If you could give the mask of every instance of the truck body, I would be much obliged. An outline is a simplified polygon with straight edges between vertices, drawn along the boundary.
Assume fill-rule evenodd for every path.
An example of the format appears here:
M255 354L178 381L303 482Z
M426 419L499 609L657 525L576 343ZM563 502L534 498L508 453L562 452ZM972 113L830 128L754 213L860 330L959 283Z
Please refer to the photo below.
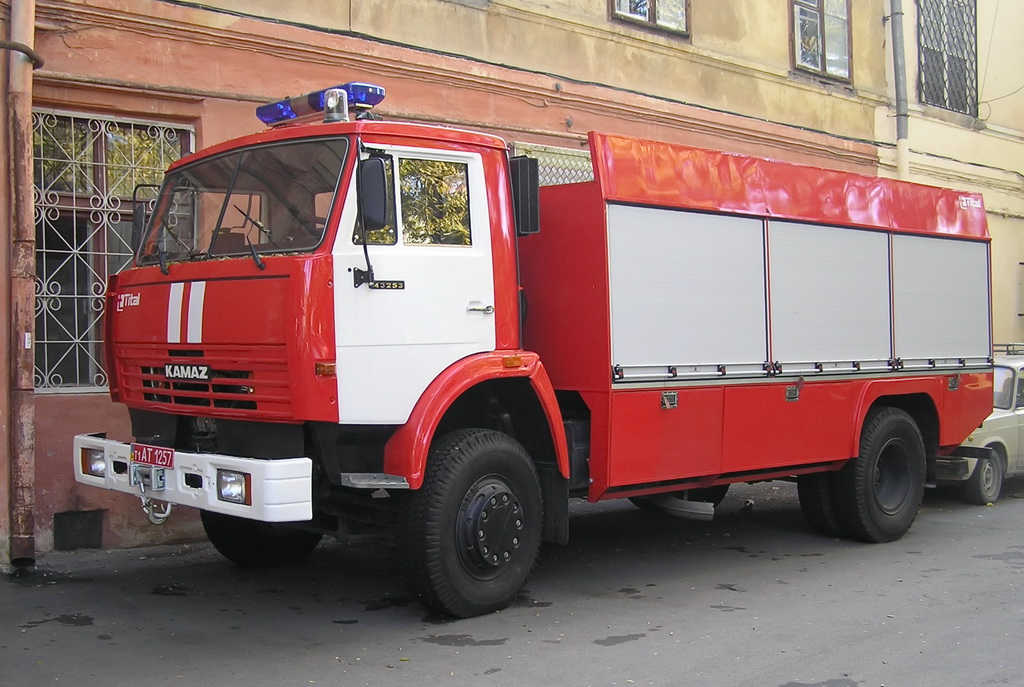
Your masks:
M541 540L567 541L569 499L627 498L674 513L708 517L729 483L795 478L806 518L820 531L867 541L895 540L911 526L934 460L951 453L992 410L989 239L980 195L593 132L589 138L595 181L539 188L527 165L512 159L498 137L448 128L358 119L350 121L289 123L197 153L172 165L139 241L135 266L111 278L107 296L106 343L111 395L129 408L135 441L127 444L91 434L75 437L74 462L78 482L139 495L152 519L167 517L156 502L195 506L217 550L242 565L269 565L302 558L324 536L356 523L393 528L409 583L428 607L466 617L504 607L515 597L533 564Z

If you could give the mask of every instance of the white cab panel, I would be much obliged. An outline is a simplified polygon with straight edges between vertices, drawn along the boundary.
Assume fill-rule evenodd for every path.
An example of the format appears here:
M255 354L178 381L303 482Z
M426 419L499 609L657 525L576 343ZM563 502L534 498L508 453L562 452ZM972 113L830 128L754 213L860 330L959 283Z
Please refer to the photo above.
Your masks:
M495 349L494 315L483 310L494 305L493 270L489 218L481 158L473 154L443 154L436 151L388 148L384 151L415 158L467 164L471 245L402 245L400 228L397 245L369 245L368 250L376 281L404 281L404 289L371 290L366 284L354 288L352 268L366 269L362 247L351 240L356 214L355 188L349 189L334 252L339 418L341 423L404 424L417 400L435 377L454 362L471 354Z

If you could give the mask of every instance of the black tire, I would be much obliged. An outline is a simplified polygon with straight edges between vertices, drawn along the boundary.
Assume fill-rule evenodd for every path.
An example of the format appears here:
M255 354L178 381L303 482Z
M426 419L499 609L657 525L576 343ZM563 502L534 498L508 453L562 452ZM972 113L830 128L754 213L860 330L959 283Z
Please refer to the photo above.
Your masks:
M685 499L696 502L704 502L711 503L717 508L727 495L730 485L724 484L705 488L701 488L671 492L672 495L680 499ZM643 510L663 512L658 506L651 502L647 496L627 497L632 504Z
M976 505L988 505L996 502L1000 496L1004 470L1001 458L998 454L993 453L993 457L979 459L972 474L963 486L963 494L966 501Z
M838 517L836 513L832 482L833 473L815 473L798 476L797 481L799 503L804 516L808 523L821 534L830 537L843 537L843 531Z
M924 445L919 429L910 415L901 409L884 407L869 411L861 435L859 456L846 464L834 477L833 486L836 513L841 529L846 536L870 543L894 541L904 535L915 519L923 497L926 464Z
M294 563L303 559L313 551L322 539L322 533L308 531L221 514L203 510L200 514L203 526L209 539L219 553L239 566L251 568L267 568Z
M481 429L458 430L439 438L430 450L423 487L407 495L396 538L397 551L408 582L424 605L442 614L464 618L485 614L507 607L519 593L537 557L541 539L543 511L542 493L535 467L522 445L503 433Z

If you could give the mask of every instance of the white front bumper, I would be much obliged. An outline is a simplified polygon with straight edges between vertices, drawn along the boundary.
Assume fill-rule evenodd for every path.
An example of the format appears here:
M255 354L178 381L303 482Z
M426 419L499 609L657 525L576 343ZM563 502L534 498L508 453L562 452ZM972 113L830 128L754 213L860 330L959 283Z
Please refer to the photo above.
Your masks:
M165 488L158 490L146 489L145 495L157 501L191 506L205 510L266 522L290 522L307 521L312 518L312 461L307 456L274 460L174 451L174 468L166 470ZM92 435L76 435L74 439L73 461L76 482L140 496L140 487L130 484L131 445ZM251 506L219 500L217 490L217 473L218 469L250 474ZM106 469L104 478L84 473L81 457L85 448L103 450Z

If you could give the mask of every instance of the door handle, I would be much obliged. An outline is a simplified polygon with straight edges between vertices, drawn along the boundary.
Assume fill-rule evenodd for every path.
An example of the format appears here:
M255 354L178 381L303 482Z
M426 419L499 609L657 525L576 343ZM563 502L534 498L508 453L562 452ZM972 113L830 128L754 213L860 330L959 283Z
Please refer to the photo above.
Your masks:
M468 312L481 312L487 314L493 314L494 308L491 304L486 306L468 306L466 310Z

